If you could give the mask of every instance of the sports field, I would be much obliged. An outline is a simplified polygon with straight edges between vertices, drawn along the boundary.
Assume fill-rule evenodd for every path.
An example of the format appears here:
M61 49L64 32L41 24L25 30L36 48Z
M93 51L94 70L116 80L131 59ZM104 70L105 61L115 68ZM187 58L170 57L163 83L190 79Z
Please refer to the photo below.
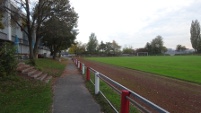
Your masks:
M201 56L149 56L139 57L133 56L135 57L97 57L87 58L87 59L105 63L114 65L142 71L170 77L178 79L192 82L196 83L201 84Z

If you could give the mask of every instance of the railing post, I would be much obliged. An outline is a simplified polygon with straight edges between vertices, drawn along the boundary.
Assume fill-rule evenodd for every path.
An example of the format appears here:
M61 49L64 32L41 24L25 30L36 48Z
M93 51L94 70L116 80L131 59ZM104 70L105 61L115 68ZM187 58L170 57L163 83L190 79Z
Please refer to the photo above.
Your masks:
M80 70L82 70L82 63L80 61Z
M100 83L99 76L99 72L96 72L95 75L95 94L99 94L100 88L99 89Z
M90 72L89 67L87 67L86 78L87 81L91 80L90 79Z
M85 66L83 62L82 67L82 73L84 76L85 72Z
M129 91L125 90L122 90L121 99L121 112L119 113L129 113L129 100L125 97L128 96L130 95Z
M77 64L79 70L80 66L80 61L78 61L78 66Z
M77 67L78 62L76 58L75 63Z

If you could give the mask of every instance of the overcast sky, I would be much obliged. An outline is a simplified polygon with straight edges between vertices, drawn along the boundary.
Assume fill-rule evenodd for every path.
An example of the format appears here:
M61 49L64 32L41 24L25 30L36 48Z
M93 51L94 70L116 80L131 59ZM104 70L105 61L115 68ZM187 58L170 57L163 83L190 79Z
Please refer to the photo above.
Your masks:
M175 49L178 44L184 45L188 48L192 48L190 41L190 27L192 20L198 19L199 22L201 19L201 0L70 0L71 5L74 7L79 16L78 23L79 34L77 37L77 41L81 41L83 43L87 43L92 32L96 34L98 41L108 42L112 42L114 40L123 47L131 46L135 49L136 48L144 47L147 42L151 42L157 35L161 35L163 38L164 44L167 48L171 48Z

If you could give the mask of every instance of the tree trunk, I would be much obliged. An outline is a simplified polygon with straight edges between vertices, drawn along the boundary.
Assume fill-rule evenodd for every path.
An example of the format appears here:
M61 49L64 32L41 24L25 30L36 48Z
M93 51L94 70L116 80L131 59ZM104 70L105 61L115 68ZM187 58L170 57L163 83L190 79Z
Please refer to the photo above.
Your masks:
M36 35L36 40L34 46L33 53L35 58L38 58L38 51L39 41L39 37L40 36Z
M29 59L34 59L33 57L33 53L32 40L32 36L31 38L30 34L28 34L29 46Z
M26 15L27 20L26 21L28 33L27 36L28 34L29 46L29 59L34 61L33 53L32 40L33 39L32 36L33 30L32 32L33 29L31 27L30 12L29 7L29 0L25 0L26 9L25 7L25 9L27 14Z
M56 51L53 51L53 59L56 59Z

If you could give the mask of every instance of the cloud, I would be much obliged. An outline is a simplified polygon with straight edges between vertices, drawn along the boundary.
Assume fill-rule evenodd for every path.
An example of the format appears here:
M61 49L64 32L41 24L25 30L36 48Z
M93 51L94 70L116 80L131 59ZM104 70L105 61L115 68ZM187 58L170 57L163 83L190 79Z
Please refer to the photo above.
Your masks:
M97 36L98 40L106 42L114 40L122 46L131 46L135 48L144 47L147 42L149 42L158 35L160 35L163 37L166 47L171 48L175 48L177 44L181 44L187 46L185 47L191 48L190 39L190 33L189 33L191 21L197 19L199 20L201 17L199 13L200 9L201 2L196 0L161 0L142 0L138 1L130 0L74 0L70 2L79 15L78 28L80 32L77 38L77 40L87 43L90 35L93 31Z

